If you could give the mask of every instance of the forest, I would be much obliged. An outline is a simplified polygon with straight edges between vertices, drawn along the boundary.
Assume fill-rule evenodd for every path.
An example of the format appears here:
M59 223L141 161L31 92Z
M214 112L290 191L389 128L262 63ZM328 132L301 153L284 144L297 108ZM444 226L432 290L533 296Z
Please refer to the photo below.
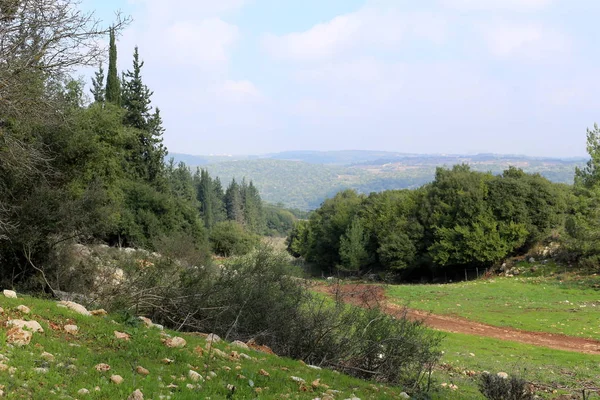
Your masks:
M112 246L145 248L155 250L164 242L177 238L209 259L212 250L221 255L245 254L258 243L261 235L286 235L297 216L277 206L265 205L252 181L234 179L225 187L204 170L193 171L184 164L168 161L160 109L151 102L153 93L142 80L144 63L136 47L132 57L131 70L117 72L117 34L129 21L121 20L104 30L92 16L74 8L70 2L42 1L11 9L9 3L1 2L0 52L0 281L9 286L25 282L35 274L44 273L58 247L65 242L104 243ZM97 66L88 95L85 82L72 77L73 68ZM110 38L109 52L98 46L98 39ZM102 64L108 57L106 74Z
M436 276L441 270L446 275L469 268L487 268L499 265L507 257L525 254L535 246L554 242L561 245L561 256L568 262L577 262L592 266L598 263L598 208L600 146L598 125L587 133L588 143L587 148L591 158L585 167L576 169L574 185L554 183L538 174L529 174L512 166L499 175L474 171L466 164L458 165L451 168L437 168L434 181L415 190L391 190L364 195L352 190L345 190L326 200L307 220L299 221L288 239L288 249L294 256L301 257L324 273L358 273L375 272L393 280Z

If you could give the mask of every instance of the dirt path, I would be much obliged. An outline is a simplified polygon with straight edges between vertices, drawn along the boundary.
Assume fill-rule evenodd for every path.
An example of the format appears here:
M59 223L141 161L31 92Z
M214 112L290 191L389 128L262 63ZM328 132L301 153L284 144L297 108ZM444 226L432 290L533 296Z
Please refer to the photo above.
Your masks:
M411 309L406 309L393 303L386 298L383 287L374 285L341 285L323 286L319 285L313 289L341 299L346 302L363 307L378 305L388 314L401 317L405 312L408 318L424 320L425 324L434 329L449 332L474 335L516 342L555 349L596 355L600 355L600 341L544 332L534 332L505 327L498 327L480 323L458 317L432 314L422 311Z

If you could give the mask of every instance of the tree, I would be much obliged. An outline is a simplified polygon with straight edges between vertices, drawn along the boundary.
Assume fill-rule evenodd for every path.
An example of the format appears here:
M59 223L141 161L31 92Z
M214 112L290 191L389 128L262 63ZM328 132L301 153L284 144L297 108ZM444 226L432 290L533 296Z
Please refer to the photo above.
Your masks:
M137 45L134 50L133 61L133 71L129 70L123 74L122 105L126 112L124 119L125 124L141 130L148 130L149 125L151 97L153 93L148 88L142 81L141 72L144 62L139 60L139 54Z
M109 31L110 38L109 51L109 61L105 94L106 101L113 104L120 105L121 103L121 84L118 76L117 65L117 49L115 41L115 28L111 27Z
M343 236L340 239L340 247L339 252L342 263L340 269L357 272L364 264L368 257L366 246L368 239L362 224L359 218L355 217Z
M243 225L245 221L244 217L243 204L243 200L241 195L240 186L233 178L225 193L225 202L227 217L228 220L234 221L242 225Z
M104 103L105 99L104 71L101 63L99 69L95 74L95 76L92 80L92 87L90 90L96 103Z
M583 169L576 168L575 177L575 183L588 188L594 187L600 183L600 127L595 122L593 130L587 129L587 143L586 148L590 158L586 165Z
M265 220L264 212L261 198L257 188L254 186L252 180L246 185L244 180L242 187L241 194L243 197L243 208L245 224L251 232L260 233L264 230Z

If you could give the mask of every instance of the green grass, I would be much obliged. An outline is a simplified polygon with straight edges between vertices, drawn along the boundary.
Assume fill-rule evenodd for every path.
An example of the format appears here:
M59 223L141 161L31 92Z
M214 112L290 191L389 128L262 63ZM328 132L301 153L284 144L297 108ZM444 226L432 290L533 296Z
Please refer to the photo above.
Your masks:
M67 309L57 307L56 302L27 297L8 299L1 297L0 304L3 308L2 321L18 318L37 320L44 329L45 333L34 333L31 343L24 347L12 347L6 344L6 328L0 328L0 353L8 358L7 366L16 368L16 371L5 370L0 372L0 381L3 385L6 398L50 399L58 398L125 399L136 389L140 389L148 399L157 399L161 396L169 396L173 399L226 399L230 392L227 388L228 383L237 387L231 399L278 398L310 399L323 396L327 388L312 389L311 382L317 379L331 389L340 391L334 398L346 399L354 395L362 399L395 399L402 390L377 385L328 370L315 370L298 361L278 357L250 350L244 351L222 342L214 346L228 354L233 350L247 353L252 359L233 360L205 353L201 357L193 351L197 346L206 347L203 337L172 332L167 333L184 337L188 344L182 349L171 349L162 344L160 330L148 328L117 316L97 317L80 316ZM197 385L187 377L191 368L205 377L212 371L217 375L190 390L186 384ZM51 324L61 327L68 323L77 325L80 333L72 335L58 329L52 329ZM131 334L131 341L118 340L114 337L115 330ZM98 362L111 365L110 372L98 372L93 368ZM305 379L308 391L303 391L299 384L291 380L291 375ZM31 308L31 314L23 315L14 309L21 303ZM125 380L120 386L109 381L112 374L121 375ZM134 370L139 365L151 371L148 376L139 375ZM54 355L56 360L49 362L40 357L44 351ZM83 397L76 393L84 387L91 393ZM34 368L48 368L48 373L37 373ZM162 358L174 359L172 364L161 363ZM271 376L261 375L260 369L266 370ZM165 387L172 383L179 387L172 389Z
M440 398L473 399L483 399L477 388L477 376L471 377L464 373L467 371L496 373L500 371L519 376L526 380L541 385L537 394L549 399L556 395L551 392L556 389L557 394L580 394L583 387L597 387L597 382L600 382L600 357L550 349L500 340L469 335L448 333L442 345L443 355L441 368L433 374L438 386L443 382L456 384L459 388L456 392L446 389L441 389ZM600 395L594 393L592 398L600 399ZM547 392L541 391L542 387L546 388Z
M580 276L570 273L562 273L551 276L524 276L509 278L498 277L493 279L449 284L425 285L405 285L391 286L386 290L389 297L398 304L407 304L412 308L445 315L454 315L496 326L511 327L524 330L548 332L595 339L600 339L600 292L591 285L600 283L600 276Z

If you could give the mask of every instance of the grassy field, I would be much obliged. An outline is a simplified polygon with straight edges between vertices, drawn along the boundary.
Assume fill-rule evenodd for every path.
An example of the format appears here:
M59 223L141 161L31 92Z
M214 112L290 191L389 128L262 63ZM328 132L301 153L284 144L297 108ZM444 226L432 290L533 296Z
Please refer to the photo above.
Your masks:
M373 384L327 370L315 370L298 361L282 358L251 350L243 350L224 342L213 346L226 353L225 357L206 350L204 338L198 336L180 334L188 343L181 349L170 348L161 342L161 331L141 325L137 319L116 316L96 317L81 316L69 310L57 307L55 302L31 298L9 299L1 297L0 305L5 310L1 315L2 322L18 318L37 320L44 329L44 333L34 333L30 344L23 347L12 347L6 344L6 327L0 329L0 352L6 359L0 368L0 384L6 398L48 399L61 398L125 399L136 389L140 389L147 399L169 398L174 399L231 399L276 398L311 399L324 396L329 389L335 398L344 399L356 396L362 399L385 399L396 398L402 390ZM66 324L75 324L80 328L77 334L67 333L61 328ZM131 339L127 341L115 337L114 330L131 334ZM107 372L98 372L94 367L100 363L107 363L112 368ZM119 386L110 381L111 374L118 374L125 379ZM205 379L194 382L189 376L190 369L196 371ZM229 357L232 351L245 352L251 359ZM32 309L30 314L23 314L15 309L21 303ZM135 372L138 365L150 371L147 376ZM301 384L291 379L292 375L304 379L307 383ZM90 391L88 395L77 395L82 388ZM169 364L162 362L166 357L174 361ZM53 360L48 359L44 352L53 354ZM228 389L228 385L236 386L235 393ZM166 331L174 337L176 332Z
M539 270L535 276L522 276L509 278L499 277L492 279L450 284L428 285L408 285L390 286L387 291L388 296L397 304L407 304L412 308L445 315L454 315L491 325L511 327L523 330L549 332L595 339L600 339L600 291L592 286L600 284L600 276L580 276L574 273L556 273L552 276L539 276Z
M477 388L477 375L471 378L468 374L470 370L479 373L486 371L493 373L502 372L519 376L526 380L537 384L537 394L544 398L553 398L561 394L580 394L583 387L597 387L600 380L600 357L556 350L470 335L447 333L442 346L444 353L441 367L435 374L436 383L442 391L439 398L468 399L483 399ZM443 382L456 384L459 388L455 391L444 389L440 386ZM600 393L587 392L590 399L600 399Z

